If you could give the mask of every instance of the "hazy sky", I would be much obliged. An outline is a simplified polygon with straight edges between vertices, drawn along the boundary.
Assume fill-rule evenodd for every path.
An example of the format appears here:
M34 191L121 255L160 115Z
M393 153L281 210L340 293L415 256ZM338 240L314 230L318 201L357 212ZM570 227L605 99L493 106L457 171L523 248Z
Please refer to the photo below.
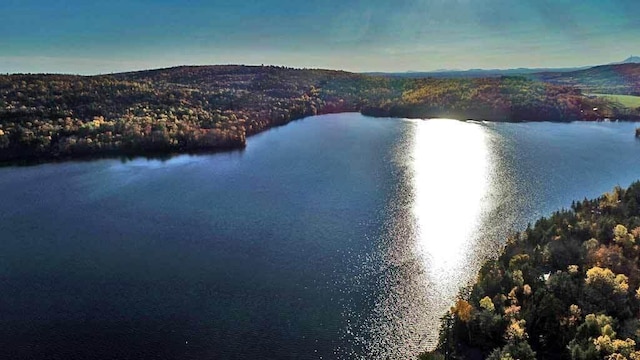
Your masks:
M640 55L640 0L353 0L208 0L114 0L102 1L80 0L0 0L0 72L59 72L89 74L190 64L264 64L341 69L353 71L389 71L484 68L541 67L558 67L607 63L624 59L630 55Z

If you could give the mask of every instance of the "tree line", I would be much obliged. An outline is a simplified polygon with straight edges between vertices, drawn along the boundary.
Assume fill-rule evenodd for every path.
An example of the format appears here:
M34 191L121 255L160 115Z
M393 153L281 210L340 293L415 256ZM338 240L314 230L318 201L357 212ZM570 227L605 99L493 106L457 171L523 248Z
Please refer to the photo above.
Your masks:
M477 79L407 79L370 76L339 71L288 68L268 66L187 66L111 75L85 76L38 74L0 75L0 162L61 159L85 156L183 152L244 147L247 136L306 116L356 110L374 116L473 118L500 121L547 120L555 121L592 120L620 115L608 100L588 98L573 88L541 83L521 78Z

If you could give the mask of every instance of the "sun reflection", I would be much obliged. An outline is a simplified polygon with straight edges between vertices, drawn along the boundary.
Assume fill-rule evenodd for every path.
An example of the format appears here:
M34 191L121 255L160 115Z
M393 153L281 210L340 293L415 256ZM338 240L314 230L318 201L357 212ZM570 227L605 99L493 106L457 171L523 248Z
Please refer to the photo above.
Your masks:
M418 251L425 258L427 274L438 296L448 298L455 295L465 280L460 278L467 266L468 251L473 248L474 234L478 229L489 184L489 168L490 164L488 143L485 131L479 124L443 119L417 121L412 156L414 197L412 210L416 222Z
M466 243L472 236L479 223L482 207L482 202L488 187L488 152L484 132L479 125L450 120L439 119L418 122L416 126L414 148L412 159L414 172L414 194L413 213L416 219L418 230L418 245L421 252L429 258L431 270L444 270L458 267Z
M362 347L362 355L347 358L379 359L394 358L414 358L423 351L433 349L437 343L440 319L454 303L459 290L470 282L477 271L479 254L483 252L480 227L494 204L495 190L495 158L491 149L493 138L487 127L477 123L439 119L435 120L410 120L405 132L394 150L393 161L396 168L398 185L386 213L391 220L385 227L385 233L380 240L380 258L372 257L370 272L376 280L377 296L372 299L373 307L370 314L360 322L355 322L354 334L365 334L354 338L354 343Z

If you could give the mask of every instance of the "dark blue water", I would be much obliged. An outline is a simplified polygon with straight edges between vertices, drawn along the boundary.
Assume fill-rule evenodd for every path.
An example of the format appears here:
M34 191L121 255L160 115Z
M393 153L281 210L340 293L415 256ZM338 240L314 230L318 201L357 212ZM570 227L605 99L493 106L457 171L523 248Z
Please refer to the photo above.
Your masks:
M372 119L354 113L310 118L252 137L244 151L198 156L181 156L166 160L100 160L0 169L0 359L212 359L216 358L307 359L410 357L433 343L438 317L449 307L456 290L472 279L481 261L497 252L506 234L576 199L596 196L618 184L625 186L640 176L640 144L633 137L634 123L490 124ZM450 219L469 228L469 232L449 232L450 238L436 236ZM441 274L455 268L455 277Z

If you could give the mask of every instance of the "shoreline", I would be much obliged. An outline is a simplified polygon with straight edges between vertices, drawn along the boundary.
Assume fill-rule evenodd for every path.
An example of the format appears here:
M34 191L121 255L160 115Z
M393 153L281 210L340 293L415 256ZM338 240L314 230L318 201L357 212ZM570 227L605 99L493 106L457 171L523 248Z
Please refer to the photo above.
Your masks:
M394 116L365 113L361 111L332 111L315 114L310 114L283 122L279 122L251 133L245 133L245 137L242 143L208 147L200 147L189 149L179 149L167 151L156 150L138 151L111 149L91 154L66 155L62 156L23 157L19 159L4 161L0 161L0 168L13 167L23 167L79 161L84 162L106 159L122 159L131 160L137 158L145 158L149 160L166 160L183 155L208 155L226 152L244 151L248 139L256 135L261 134L275 128L285 126L293 122L313 117L337 114L359 114L366 117L382 119L396 119L427 120L444 118L464 122L505 123L536 123L540 122L561 123L594 123L619 122L640 123L640 118L618 119L572 120L524 120L520 121L504 120L474 119L470 118L460 119L450 116L415 117L407 116Z

